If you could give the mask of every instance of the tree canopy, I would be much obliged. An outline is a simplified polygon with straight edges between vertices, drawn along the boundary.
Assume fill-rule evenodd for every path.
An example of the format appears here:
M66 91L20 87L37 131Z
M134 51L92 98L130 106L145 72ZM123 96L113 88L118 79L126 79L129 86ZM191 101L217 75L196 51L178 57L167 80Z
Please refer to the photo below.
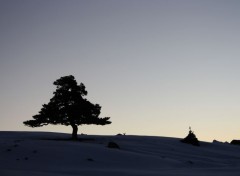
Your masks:
M54 82L53 84L57 86L53 96L48 104L43 104L41 109L38 114L33 116L33 120L28 120L23 122L26 126L33 127L39 127L50 124L55 125L63 125L68 126L70 125L73 129L72 138L77 140L77 133L79 125L89 124L102 125L111 124L110 120L109 122L110 117L102 117L104 118L99 117L101 110L101 106L98 104L93 104L83 97L87 95L87 92L83 83L78 84L73 75L69 75L71 76L66 76L62 77Z

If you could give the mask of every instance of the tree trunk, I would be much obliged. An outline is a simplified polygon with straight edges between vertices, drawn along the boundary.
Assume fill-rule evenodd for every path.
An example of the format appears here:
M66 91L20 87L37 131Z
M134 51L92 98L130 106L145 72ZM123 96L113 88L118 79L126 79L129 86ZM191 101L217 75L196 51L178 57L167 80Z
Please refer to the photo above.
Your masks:
M71 125L73 129L72 134L72 138L73 140L77 140L78 138L77 134L78 132L78 126L75 124L73 124Z

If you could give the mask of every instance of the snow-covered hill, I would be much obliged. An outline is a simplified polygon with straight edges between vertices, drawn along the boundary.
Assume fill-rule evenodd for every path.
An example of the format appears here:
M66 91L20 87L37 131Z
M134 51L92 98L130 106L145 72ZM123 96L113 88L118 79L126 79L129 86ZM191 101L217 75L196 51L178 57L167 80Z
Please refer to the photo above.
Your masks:
M97 136L81 135L82 141L73 141L67 140L70 136L69 134L40 132L0 132L0 176L78 176L94 176L98 175L109 176L157 176L161 175L204 176L210 175L223 176L240 176L240 146L236 146L220 143L210 143L202 142L200 147L190 145L179 142L180 139L163 137L137 136ZM106 147L109 141L113 141L119 145L121 149L112 149Z

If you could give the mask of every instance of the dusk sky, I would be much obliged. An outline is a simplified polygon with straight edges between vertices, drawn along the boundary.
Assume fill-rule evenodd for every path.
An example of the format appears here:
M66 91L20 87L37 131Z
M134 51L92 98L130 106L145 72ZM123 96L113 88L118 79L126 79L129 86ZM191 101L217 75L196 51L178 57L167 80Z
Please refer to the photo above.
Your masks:
M182 138L187 135L189 126L191 126L199 140L210 141L214 139L222 141L229 141L240 138L240 1L234 0L72 0L0 0L0 81L1 85L0 98L0 131L48 131L72 133L71 127L50 125L37 128L30 128L23 125L23 121L32 119L32 116L38 113L44 103L48 103L55 89L53 82L62 76L73 75L79 83L84 83L88 92L87 99L102 106L101 117L111 116L112 125L100 126L92 125L79 127L79 133L113 135L120 133L139 135L169 136Z

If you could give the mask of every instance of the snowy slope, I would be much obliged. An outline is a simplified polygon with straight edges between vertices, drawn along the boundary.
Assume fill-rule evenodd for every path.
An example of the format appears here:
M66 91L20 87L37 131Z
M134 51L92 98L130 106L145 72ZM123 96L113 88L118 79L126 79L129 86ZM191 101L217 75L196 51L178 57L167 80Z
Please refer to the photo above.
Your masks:
M162 137L136 136L93 136L85 135L80 137L85 140L74 142L67 139L71 136L67 134L40 132L0 132L0 176L24 176L28 175L35 176L73 176L77 175L84 176L93 176L97 175L112 176L127 176L131 175L148 176L170 175L195 176L200 176L214 175L219 176L223 175L228 176L240 176L240 146L233 146L228 144L216 143L211 143L201 142L200 148L179 142L179 139ZM120 147L120 149L111 149L106 147L109 141L115 141Z

